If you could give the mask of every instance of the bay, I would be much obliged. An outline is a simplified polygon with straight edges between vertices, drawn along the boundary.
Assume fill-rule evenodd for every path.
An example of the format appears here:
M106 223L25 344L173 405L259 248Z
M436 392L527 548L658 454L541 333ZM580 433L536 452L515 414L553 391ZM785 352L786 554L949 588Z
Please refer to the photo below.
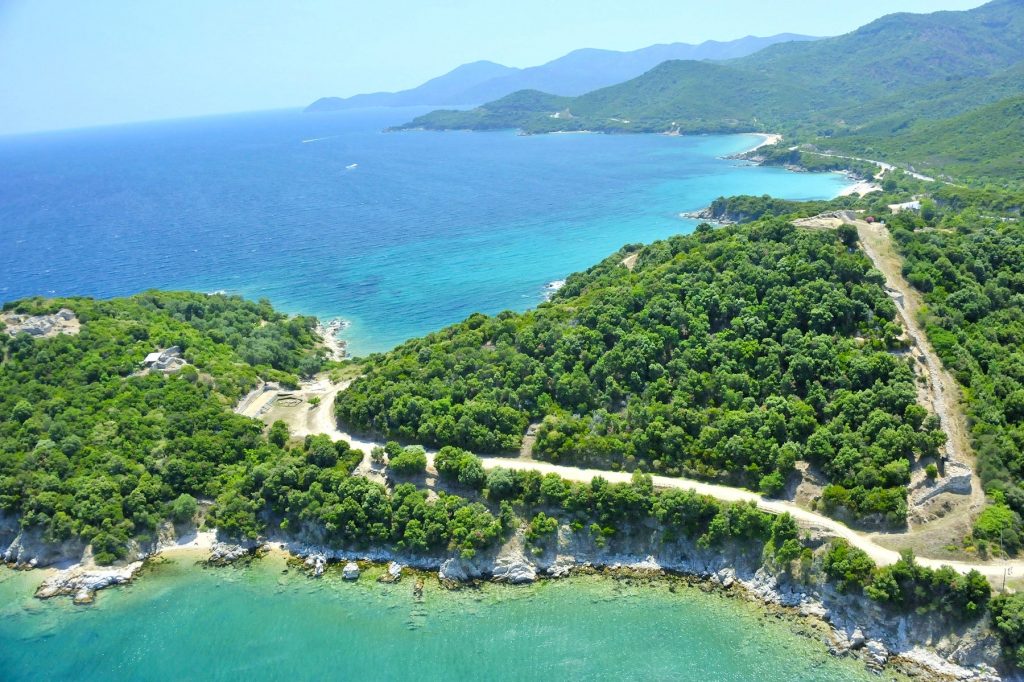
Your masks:
M546 284L597 262L628 242L648 242L693 229L695 222L679 218L679 212L701 208L718 196L744 193L802 200L835 196L847 182L837 174L793 173L719 158L755 145L757 136L558 135L522 136L512 133L386 133L382 131L423 111L415 109L380 109L317 115L281 111L0 138L0 301L32 295L123 296L150 288L221 290L269 300L283 310L351 321L345 334L355 354L384 350L480 311L523 310L543 300Z

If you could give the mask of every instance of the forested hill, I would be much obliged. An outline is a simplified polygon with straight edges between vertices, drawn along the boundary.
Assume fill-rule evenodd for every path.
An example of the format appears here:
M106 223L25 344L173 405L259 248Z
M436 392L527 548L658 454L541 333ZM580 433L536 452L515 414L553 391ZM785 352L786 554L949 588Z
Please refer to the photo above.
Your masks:
M233 414L230 407L261 378L296 384L299 376L319 371L323 361L312 318L284 316L265 302L255 303L220 295L151 292L127 298L104 301L82 298L49 300L32 299L4 305L5 316L49 314L66 307L80 323L80 332L40 338L0 330L0 513L13 516L51 544L76 539L92 544L96 558L103 563L124 555L129 539L152 540L164 519L180 517L187 521L195 511L195 498L218 495L227 471L261 443L261 427L253 421ZM145 371L142 362L149 353L177 346L187 364L173 372Z
M863 155L883 146L888 138L919 122L953 117L1002 99L1020 95L1024 62L1024 0L998 0L973 10L922 15L900 14L888 15L847 35L817 41L779 44L740 59L715 63L668 61L635 79L571 99L534 94L526 102L520 92L468 111L437 111L418 118L403 127L434 129L464 128L477 129L516 128L536 133L564 130L706 133L765 131L782 132L799 141L855 149ZM892 161L912 163L938 159L933 150L914 144L918 137L906 136ZM979 176L1003 177L1004 163L981 167L954 161L947 169ZM973 131L985 138L984 145L997 146L1000 132L994 125ZM929 131L921 129L919 137L927 137Z
M416 106L467 105L490 101L523 90L540 90L566 96L578 95L637 77L662 62L675 59L702 60L717 60L742 57L779 42L815 40L807 35L780 34L764 38L751 36L725 42L709 41L696 45L682 43L660 44L626 52L598 49L579 49L541 65L520 69L483 61L466 64L414 88L397 92L382 92L356 95L348 98L324 97L307 107L306 112L324 112L371 106Z
M948 173L956 177L973 177L999 178L1019 183L1024 181L1024 94L1003 100L946 120L918 120L909 125L900 125L882 135L876 130L831 142L834 147L851 151L869 148L877 155L891 159L912 158L916 170L925 173Z
M751 225L712 230L705 225L692 235L675 237L632 252L622 251L584 273L572 275L553 301L525 314L474 315L464 322L370 359L365 376L339 397L336 410L343 424L400 438L442 445L455 444L485 452L519 450L528 423L540 424L533 455L553 461L699 477L748 486L772 494L781 491L800 459L819 466L832 483L822 497L827 509L902 520L911 462L933 456L944 437L917 403L912 369L889 350L899 344L894 306L882 288L882 278L852 246L856 234L798 230L783 220L767 219ZM620 261L636 258L632 272Z

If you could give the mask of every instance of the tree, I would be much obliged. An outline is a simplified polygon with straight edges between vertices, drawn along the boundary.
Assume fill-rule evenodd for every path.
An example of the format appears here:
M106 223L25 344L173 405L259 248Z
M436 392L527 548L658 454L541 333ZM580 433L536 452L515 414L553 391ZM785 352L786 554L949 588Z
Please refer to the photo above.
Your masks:
M847 223L842 225L838 229L838 235L841 242L848 248L852 249L856 247L858 239L858 234L857 230L854 226Z
M281 420L277 420L271 426L268 433L268 441L279 447L283 448L287 443L290 438L290 432L286 423Z
M409 446L404 448L395 456L390 459L389 463L389 467L394 473L405 476L410 476L424 473L426 469L427 461L426 455L424 449L419 446Z
M187 493L181 493L170 505L170 517L177 523L182 524L190 522L194 519L198 511L198 504L196 499Z

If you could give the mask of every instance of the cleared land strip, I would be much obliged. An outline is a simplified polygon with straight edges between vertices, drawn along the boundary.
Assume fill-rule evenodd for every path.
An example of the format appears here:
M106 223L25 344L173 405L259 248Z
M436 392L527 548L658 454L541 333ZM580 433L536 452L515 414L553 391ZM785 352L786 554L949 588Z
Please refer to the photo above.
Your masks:
M932 409L939 418L941 426L947 437L946 449L947 467L950 462L971 473L970 512L979 511L984 504L984 493L976 469L973 453L969 444L966 420L961 407L959 386L943 365L918 322L918 316L922 303L918 292L907 282L902 273L902 261L898 256L887 227L856 220L851 222L857 229L860 242L865 253L885 278L887 287L897 295L893 296L904 330L911 339L913 349L921 354L928 383Z

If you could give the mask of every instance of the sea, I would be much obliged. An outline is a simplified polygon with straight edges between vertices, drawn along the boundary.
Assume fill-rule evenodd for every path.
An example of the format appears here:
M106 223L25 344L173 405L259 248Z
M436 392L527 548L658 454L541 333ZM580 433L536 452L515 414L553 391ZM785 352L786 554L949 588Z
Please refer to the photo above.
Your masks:
M758 135L688 136L563 134L524 137L513 132L383 132L426 110L416 108L363 110L326 114L277 111L0 138L0 302L36 295L122 296L152 288L221 291L268 299L281 310L347 320L343 336L355 356L384 350L479 312L521 311L542 302L551 284L608 256L627 243L648 242L692 230L697 222L679 217L725 194L764 194L793 199L829 198L849 183L839 174L795 173L722 158L756 145Z
M684 682L861 682L894 679L869 673L861 661L831 657L817 628L780 619L749 602L669 580L648 582L584 576L523 586L486 585L447 592L427 575L422 596L414 596L415 575L389 586L375 581L382 568L368 569L357 582L344 582L336 565L315 580L271 554L246 567L203 568L181 555L149 568L132 585L103 591L91 606L74 606L67 597L41 602L30 596L36 573L0 569L0 677L8 682L47 680L108 681L225 680L392 680L396 681L471 680L672 680Z
M281 310L347 320L343 336L356 356L384 350L480 311L488 314L534 307L568 274L592 265L627 243L647 242L692 230L696 222L679 217L721 196L743 193L797 199L832 198L848 183L838 174L793 173L723 158L756 145L758 136L615 136L578 134L523 137L512 132L383 132L423 111L389 109L318 115L281 111L0 138L0 301L55 295L123 296L151 288L223 291L269 300ZM870 679L860 663L830 657L819 633L806 633L743 601L668 582L634 583L593 576L516 588L493 585L447 593L429 578L423 599L414 598L409 580L387 587L369 577L351 585L330 570L324 580L312 581L273 555L245 568L203 569L179 556L148 568L132 585L107 590L90 606L73 606L67 598L40 602L31 596L41 574L0 569L0 680L367 680L855 680Z

